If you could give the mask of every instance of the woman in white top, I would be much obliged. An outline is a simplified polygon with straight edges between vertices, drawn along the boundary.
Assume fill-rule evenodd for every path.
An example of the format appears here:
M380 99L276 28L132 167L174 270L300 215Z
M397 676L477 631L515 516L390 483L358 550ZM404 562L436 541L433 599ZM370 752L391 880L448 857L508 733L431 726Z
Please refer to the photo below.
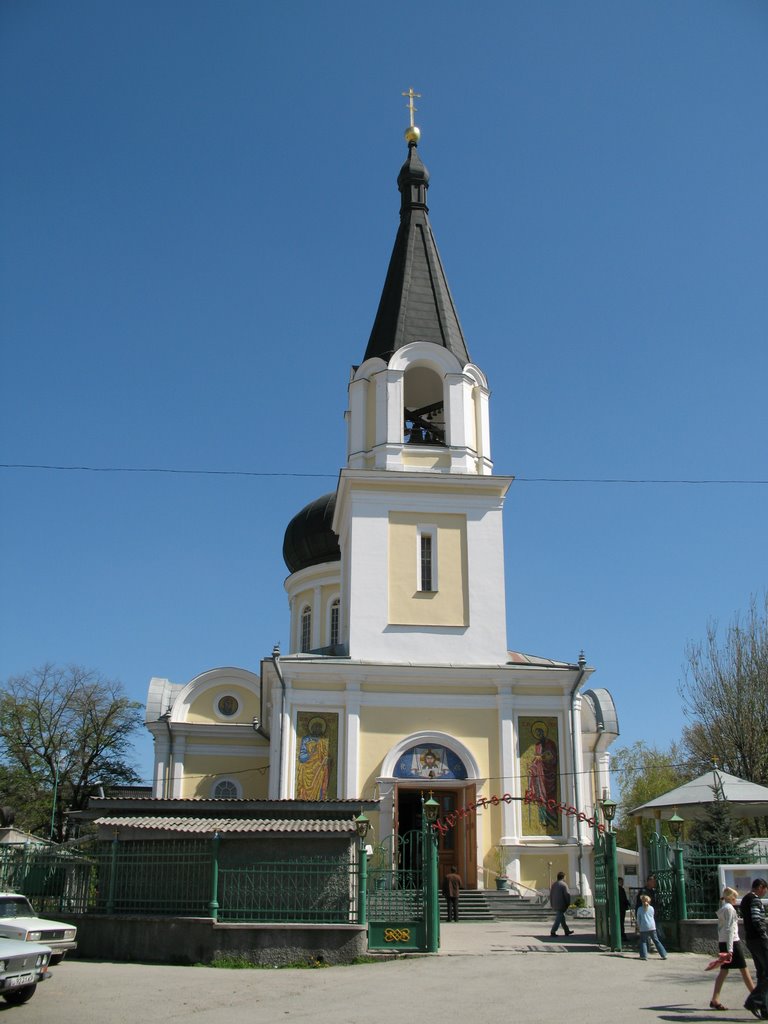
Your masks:
M726 887L721 896L721 905L717 915L718 921L718 945L722 963L715 982L713 995L709 1007L716 1010L727 1010L727 1007L719 1002L719 996L728 972L731 968L738 968L749 992L753 991L754 983L748 970L739 938L738 921L735 905L738 898L738 892L730 887Z

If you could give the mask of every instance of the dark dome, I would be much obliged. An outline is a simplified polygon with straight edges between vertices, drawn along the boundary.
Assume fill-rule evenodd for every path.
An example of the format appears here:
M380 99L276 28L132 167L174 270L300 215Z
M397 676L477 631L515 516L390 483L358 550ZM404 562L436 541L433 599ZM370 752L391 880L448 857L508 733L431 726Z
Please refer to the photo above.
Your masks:
M290 522L285 533L283 547L283 557L289 571L293 573L313 565L340 560L340 552L337 535L333 531L331 526L335 507L336 492L331 492L316 499L304 507Z

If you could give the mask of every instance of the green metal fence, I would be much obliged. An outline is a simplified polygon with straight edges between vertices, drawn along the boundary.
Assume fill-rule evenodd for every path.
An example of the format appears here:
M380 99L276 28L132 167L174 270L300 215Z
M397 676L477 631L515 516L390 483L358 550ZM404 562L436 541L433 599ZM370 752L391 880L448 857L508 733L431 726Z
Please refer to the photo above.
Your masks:
M238 841L226 844L217 837L206 839L105 841L95 844L98 884L92 909L100 913L211 917L223 922L351 923L357 919L358 864L352 850L325 856L305 856L265 860L253 854L238 859Z
M20 844L0 844L0 890L20 893L28 897L38 913L45 915L61 913L81 913L87 910L92 900L94 879L94 863L92 859L78 852L28 843Z
M740 864L749 865L757 862L759 858L758 850L751 842L738 843L725 846L698 844L687 845L684 852L685 862L686 893L689 918L710 918L716 916L719 905L720 885L717 865L726 864Z
M266 861L218 868L218 920L223 921L291 922L302 923L350 923L356 920L357 866L348 856L315 856L282 861Z
M97 866L97 885L92 909L96 912L114 914L142 914L207 917L211 898L212 846L210 840L119 841L95 842L93 851Z
M94 913L211 917L224 922L353 923L359 920L359 860L353 847L329 854L263 859L252 848L246 852L236 840L226 844L219 836L212 839L119 840L93 841L76 853L53 848L24 845L0 845L0 889L26 894L39 914Z

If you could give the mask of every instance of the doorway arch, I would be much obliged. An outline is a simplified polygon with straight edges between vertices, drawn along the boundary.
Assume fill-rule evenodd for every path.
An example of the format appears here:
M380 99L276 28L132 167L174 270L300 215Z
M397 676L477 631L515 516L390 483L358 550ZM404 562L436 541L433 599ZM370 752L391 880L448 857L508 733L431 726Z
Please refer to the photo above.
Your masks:
M454 735L435 731L421 731L406 736L392 747L382 762L382 773L378 780L381 799L381 816L382 830L397 834L421 827L421 794L431 793L440 805L440 816L476 800L477 789L487 780L480 775L478 763L472 751ZM460 825L440 837L438 857L440 880L455 864L467 889L478 889L478 831L475 813L463 817Z

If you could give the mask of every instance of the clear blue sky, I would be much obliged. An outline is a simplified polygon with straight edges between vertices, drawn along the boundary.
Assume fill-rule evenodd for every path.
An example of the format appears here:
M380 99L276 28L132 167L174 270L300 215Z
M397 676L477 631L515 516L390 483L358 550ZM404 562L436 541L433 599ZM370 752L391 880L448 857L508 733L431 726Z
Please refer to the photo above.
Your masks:
M583 649L616 699L624 743L679 738L683 720L677 689L687 641L703 636L708 617L725 622L766 586L766 484L545 483L531 478L766 480L768 165L768 5L762 0L345 3L172 0L5 0L0 11L2 464L224 470L296 476L227 476L0 469L0 675L4 678L47 661L80 663L117 678L141 701L153 674L184 682L212 666L254 667L278 640L286 650L288 619L281 548L285 525L303 504L333 487L345 452L344 414L349 367L363 357L398 222L397 172L404 158L405 89L419 91L420 154L431 172L431 218L471 354L490 377L495 471L517 475L505 507L509 646L525 652L574 661ZM151 747L143 737L136 750L142 776L150 775Z

